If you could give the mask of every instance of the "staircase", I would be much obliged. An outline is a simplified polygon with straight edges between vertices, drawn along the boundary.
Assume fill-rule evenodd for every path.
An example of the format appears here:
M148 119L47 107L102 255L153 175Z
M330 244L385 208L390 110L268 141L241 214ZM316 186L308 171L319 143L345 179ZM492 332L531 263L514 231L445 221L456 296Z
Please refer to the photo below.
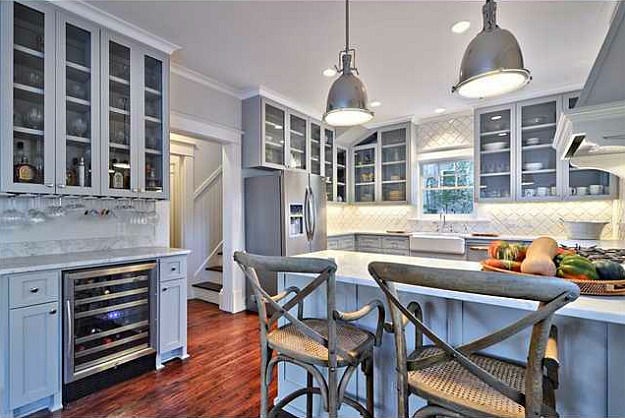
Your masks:
M205 281L193 284L195 297L210 303L219 304L219 295L222 289L222 283L223 265L222 261L223 253L221 250L212 257L216 259L215 264L205 267L205 271L209 272L211 281Z

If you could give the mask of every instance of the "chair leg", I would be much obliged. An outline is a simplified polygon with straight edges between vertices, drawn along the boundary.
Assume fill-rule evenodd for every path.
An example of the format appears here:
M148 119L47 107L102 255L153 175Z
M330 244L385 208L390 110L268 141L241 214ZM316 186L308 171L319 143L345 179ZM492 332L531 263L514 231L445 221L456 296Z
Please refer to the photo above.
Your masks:
M366 360L365 372L366 380L366 408L369 413L371 418L373 418L374 414L374 364L373 353L370 358Z
M458 418L462 418L462 415L438 406L428 405L415 412L412 418L418 418L441 417Z
M268 363L271 356L271 352L264 346L261 350L260 381L261 393L260 418L266 418L268 413L268 389L269 384L267 379Z
M308 390L306 402L306 417L308 418L312 418L313 416L313 395L312 391L313 385L313 377L311 373L307 371L307 388Z

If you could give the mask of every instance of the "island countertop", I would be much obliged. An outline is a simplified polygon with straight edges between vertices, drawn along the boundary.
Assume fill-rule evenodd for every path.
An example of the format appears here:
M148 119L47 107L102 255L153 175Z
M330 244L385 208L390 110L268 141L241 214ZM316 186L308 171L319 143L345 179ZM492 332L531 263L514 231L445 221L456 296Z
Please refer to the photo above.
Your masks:
M389 255L348 251L328 250L300 255L304 257L331 258L337 263L336 281L363 286L377 287L377 285L367 270L367 266L374 261L388 262L458 270L476 271L481 270L480 264L476 262L457 260ZM610 297L588 296L581 295L579 299L559 310L558 315L604 322L625 325L625 297ZM397 286L401 291L456 300L481 303L525 310L535 310L538 303L530 301L459 292L411 285ZM535 280L541 280L538 276Z

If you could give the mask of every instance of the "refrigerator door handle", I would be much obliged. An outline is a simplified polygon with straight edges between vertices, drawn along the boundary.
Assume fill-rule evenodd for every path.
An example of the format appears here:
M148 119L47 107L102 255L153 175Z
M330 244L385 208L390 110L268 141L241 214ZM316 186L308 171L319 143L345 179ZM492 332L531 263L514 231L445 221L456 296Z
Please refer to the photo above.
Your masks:
M313 215L311 209L312 190L307 185L305 192L304 215L304 223L306 231L307 240L310 241L312 238L313 233L312 230L312 217Z
M311 223L310 232L310 236L309 240L312 241L314 237L316 228L316 207L315 196L311 188L310 190L309 202L310 210Z

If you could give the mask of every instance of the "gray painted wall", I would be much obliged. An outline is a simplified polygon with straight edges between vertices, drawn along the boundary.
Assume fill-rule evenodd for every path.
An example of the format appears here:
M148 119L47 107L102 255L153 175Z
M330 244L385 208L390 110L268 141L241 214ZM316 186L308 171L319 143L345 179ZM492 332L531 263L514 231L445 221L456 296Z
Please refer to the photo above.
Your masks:
M171 111L185 114L201 120L239 129L241 128L241 100L233 96L179 76L172 72L170 82L170 105Z

